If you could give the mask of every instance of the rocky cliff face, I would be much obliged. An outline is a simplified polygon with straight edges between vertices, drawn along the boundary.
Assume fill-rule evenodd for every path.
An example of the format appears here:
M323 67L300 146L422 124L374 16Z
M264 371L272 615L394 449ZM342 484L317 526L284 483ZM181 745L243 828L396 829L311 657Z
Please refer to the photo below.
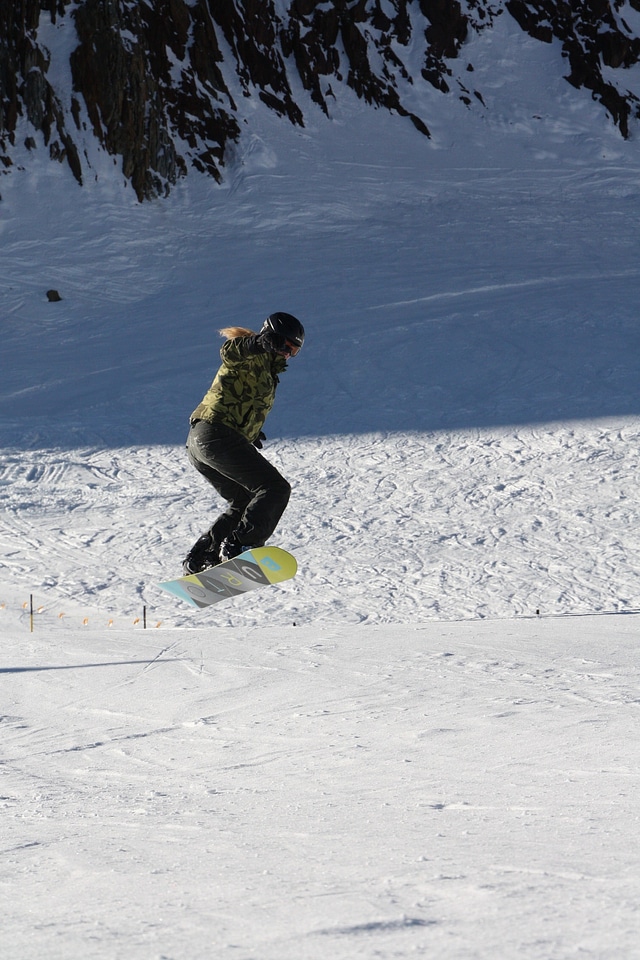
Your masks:
M631 119L640 117L640 100L628 90L621 92L613 81L605 78L607 68L629 68L640 60L640 38L634 35L624 16L625 7L636 12L640 11L640 0L587 0L578 4L556 0L538 0L531 2L524 0L506 0L506 9L533 38L549 43L558 38L562 44L562 52L569 65L567 80L577 88L585 87L605 106L625 138L629 136Z
M640 11L640 0L417 0L55 0L0 0L0 164L10 167L18 137L33 149L43 141L52 159L67 163L80 183L91 171L81 145L91 135L118 161L140 200L165 193L191 166L221 180L227 147L241 138L241 99L256 97L289 122L304 127L304 105L292 91L301 87L328 116L340 86L346 84L366 103L405 115L423 135L429 137L429 119L406 107L406 91L426 83L444 95L460 97L470 107L483 102L482 91L461 80L453 67L469 36L491 28L499 16L512 17L523 30L542 43L556 41L567 64L566 78L575 88L586 88L606 109L624 137L629 137L633 120L640 116L640 100L624 86L624 70L640 60L640 39L633 32L628 14ZM67 84L60 63L52 70L53 47L57 58L66 57Z

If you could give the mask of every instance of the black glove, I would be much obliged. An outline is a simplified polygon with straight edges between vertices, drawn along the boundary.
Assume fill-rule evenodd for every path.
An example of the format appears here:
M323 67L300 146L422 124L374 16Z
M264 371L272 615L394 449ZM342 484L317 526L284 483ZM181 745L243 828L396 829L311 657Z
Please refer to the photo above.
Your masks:
M256 337L256 344L259 344L266 352L273 353L285 356L288 354L287 342L285 336L273 332L269 330L262 330Z
M258 449L262 449L263 445L262 441L266 440L266 435L261 431L258 436L253 442L253 445Z

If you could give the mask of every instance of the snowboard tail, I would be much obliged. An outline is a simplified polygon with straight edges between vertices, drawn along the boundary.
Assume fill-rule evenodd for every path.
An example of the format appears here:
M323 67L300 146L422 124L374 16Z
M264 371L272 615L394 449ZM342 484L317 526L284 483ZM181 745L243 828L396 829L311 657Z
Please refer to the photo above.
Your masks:
M276 547L261 547L246 551L234 558L199 573L160 583L160 588L176 596L197 608L203 608L231 597L246 593L259 587L278 583L294 577L297 571L297 563L294 557L283 549Z

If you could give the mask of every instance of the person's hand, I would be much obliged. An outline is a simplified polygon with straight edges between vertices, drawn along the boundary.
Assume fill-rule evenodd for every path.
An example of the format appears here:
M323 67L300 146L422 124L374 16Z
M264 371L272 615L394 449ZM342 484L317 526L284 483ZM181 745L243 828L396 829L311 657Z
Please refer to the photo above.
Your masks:
M285 337L269 330L264 330L257 335L256 341L267 352L273 353L287 357L291 354Z

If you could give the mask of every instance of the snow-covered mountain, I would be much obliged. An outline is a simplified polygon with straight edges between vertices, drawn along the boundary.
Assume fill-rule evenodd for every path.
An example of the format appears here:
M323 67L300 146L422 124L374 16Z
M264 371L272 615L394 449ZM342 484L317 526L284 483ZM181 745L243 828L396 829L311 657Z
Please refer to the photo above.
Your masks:
M222 179L228 163L251 135L254 104L257 99L289 123L304 129L315 106L329 119L347 87L373 109L385 109L406 118L424 137L430 137L437 101L443 97L462 102L469 110L490 116L495 113L493 90L500 79L493 34L500 21L507 18L541 44L552 47L549 81L562 76L576 91L565 107L568 115L578 100L593 96L625 137L632 135L639 112L640 6L637 0L595 0L577 4L559 0L261 0L160 0L156 2L41 0L0 0L0 159L6 168L22 163L20 147L47 151L52 159L67 164L80 184L98 175L95 144L112 156L140 199L164 193L192 168ZM527 83L527 63L512 64L512 80ZM532 106L533 115L544 113L543 100Z

